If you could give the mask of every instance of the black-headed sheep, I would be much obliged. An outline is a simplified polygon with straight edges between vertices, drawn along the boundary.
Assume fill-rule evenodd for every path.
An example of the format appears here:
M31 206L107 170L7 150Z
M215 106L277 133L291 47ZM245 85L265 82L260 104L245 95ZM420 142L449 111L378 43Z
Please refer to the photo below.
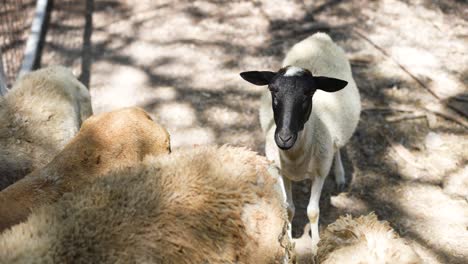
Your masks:
M361 105L359 93L352 76L350 65L342 49L335 44L328 35L321 33L316 33L293 46L282 63L284 67L277 72L265 71L254 71L241 73L242 78L256 85L268 85L269 91L265 92L261 100L260 113L260 120L262 128L266 136L265 152L268 159L275 161L282 174L288 199L288 212L292 220L294 213L294 206L291 193L291 181L298 181L306 179L312 179L311 197L307 209L307 214L311 225L312 247L315 252L319 238L318 220L319 216L319 199L324 182L334 161L334 170L337 186L342 189L345 183L344 173L339 150L345 145L352 135L358 123Z

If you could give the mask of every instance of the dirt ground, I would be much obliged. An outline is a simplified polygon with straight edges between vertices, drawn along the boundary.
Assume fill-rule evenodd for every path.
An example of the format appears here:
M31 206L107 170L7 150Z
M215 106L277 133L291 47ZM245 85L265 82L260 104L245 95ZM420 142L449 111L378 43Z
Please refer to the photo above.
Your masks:
M72 67L90 89L95 113L135 105L142 107L171 132L173 148L198 144L227 144L249 147L263 154L264 141L258 121L259 96L263 88L250 85L240 79L238 73L245 70L278 69L287 50L295 43L317 31L327 32L346 51L351 62L355 79L361 92L363 109L358 129L343 153L349 189L339 195L330 176L322 194L320 220L322 228L344 214L362 215L374 210L380 219L389 221L394 229L411 244L426 263L468 263L468 61L468 4L461 0L432 1L424 0L274 1L126 1L94 0L80 1L58 1L51 15L51 24L44 49L43 65L61 63ZM296 216L293 223L295 237L301 236L306 220L305 209L307 205L310 182L295 183ZM299 242L297 246L300 260L307 262L307 246Z

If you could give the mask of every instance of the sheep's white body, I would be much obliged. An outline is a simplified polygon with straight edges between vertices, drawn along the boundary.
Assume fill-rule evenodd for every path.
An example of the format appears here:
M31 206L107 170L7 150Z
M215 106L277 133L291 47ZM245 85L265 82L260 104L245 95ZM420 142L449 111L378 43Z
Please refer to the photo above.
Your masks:
M310 179L314 181L311 192L311 196L308 208L308 216L311 223L313 245L314 249L319 240L318 229L318 218L319 212L318 203L323 183L330 170L334 157L335 159L335 176L338 183L344 184L344 171L340 159L339 149L347 143L357 126L361 108L359 92L352 76L350 65L343 50L334 43L329 36L323 33L317 33L294 45L287 55L283 62L283 66L294 66L308 69L315 76L323 76L341 79L348 82L347 86L338 92L330 93L321 90L317 90L313 97L312 113L303 130L298 134L298 138L294 146L288 150L282 150L277 147L274 139L274 135L276 127L273 116L271 96L268 90L263 94L260 107L260 122L266 137L265 153L268 158L276 163L280 170L285 182L286 190L290 192L290 180L295 181ZM288 202L290 210L294 211L294 206L289 192Z

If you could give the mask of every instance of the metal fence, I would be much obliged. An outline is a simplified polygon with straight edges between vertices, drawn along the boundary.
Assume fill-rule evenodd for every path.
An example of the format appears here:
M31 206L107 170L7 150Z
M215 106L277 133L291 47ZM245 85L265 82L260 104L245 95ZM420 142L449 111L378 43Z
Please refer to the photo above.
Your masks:
M45 19L46 11L48 0L0 0L0 91L1 95L5 92L5 88L11 86L22 71L26 71L31 70L34 65L34 61L37 56L37 50Z

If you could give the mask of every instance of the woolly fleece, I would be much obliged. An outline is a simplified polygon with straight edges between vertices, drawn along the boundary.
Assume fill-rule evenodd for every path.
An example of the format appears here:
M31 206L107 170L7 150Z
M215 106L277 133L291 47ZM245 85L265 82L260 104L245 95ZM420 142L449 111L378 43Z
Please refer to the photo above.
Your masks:
M325 229L321 235L321 240L319 244L317 258L319 263L327 264L344 263L352 264L365 263L388 263L411 264L422 263L421 259L405 241L397 235L387 222L378 220L376 215L372 213L368 215L355 218L348 216L341 217Z
M131 166L141 161L148 155L166 154L170 152L170 140L168 132L162 127L152 121L145 111L139 108L127 108L90 117L84 122L80 131L54 159L44 167L31 173L19 181L0 192L0 231L26 219L32 209L55 201L60 198L63 193L82 189L84 185L91 183L95 178L105 175L111 170L122 167Z
M61 66L53 66L25 74L4 97L0 97L0 156L0 191L20 179L30 172L47 164L65 145L78 131L82 122L92 114L90 95L85 86L77 80L70 70Z
M158 157L150 157L141 164L132 168L124 168L96 180L94 184L78 192L66 194L58 203L37 209L27 221L5 232L0 238L0 263L205 263L282 263L288 243L286 232L287 218L282 196L276 191L276 181L267 171L268 164L265 159L248 150L224 146L220 148L214 147L197 147Z

